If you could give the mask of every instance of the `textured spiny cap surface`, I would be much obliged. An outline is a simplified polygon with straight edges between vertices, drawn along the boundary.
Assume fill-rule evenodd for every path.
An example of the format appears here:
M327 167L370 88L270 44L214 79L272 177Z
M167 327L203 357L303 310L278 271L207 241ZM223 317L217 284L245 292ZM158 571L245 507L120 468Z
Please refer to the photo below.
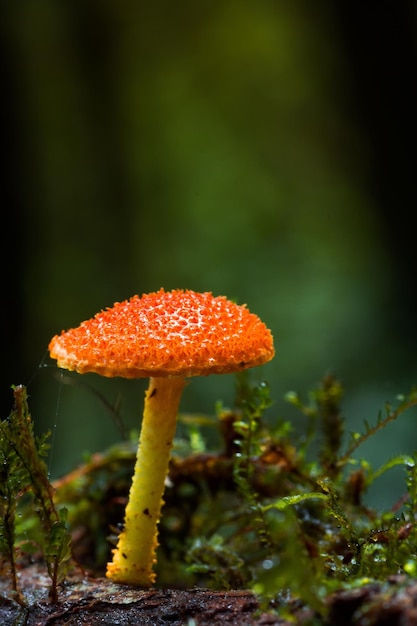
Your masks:
M158 292L133 297L99 313L79 326L52 338L49 347L51 357L57 360L59 367L83 373L93 372L105 376L131 378L179 375L188 376L229 373L260 365L272 359L274 355L272 334L261 320L243 305L238 305L221 296L215 297L210 293L176 290L167 293L162 289Z

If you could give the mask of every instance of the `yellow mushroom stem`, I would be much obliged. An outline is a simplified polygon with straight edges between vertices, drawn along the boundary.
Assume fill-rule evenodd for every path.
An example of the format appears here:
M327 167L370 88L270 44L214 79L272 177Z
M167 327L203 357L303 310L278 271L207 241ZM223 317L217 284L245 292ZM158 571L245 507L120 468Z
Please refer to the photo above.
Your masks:
M113 551L113 561L107 565L106 576L116 582L145 587L150 587L155 581L156 576L152 569L156 559L156 549L158 545L158 524L163 503L163 495L173 441L176 429L177 416L181 397L186 382L185 377L151 378L145 397L144 411L135 469L125 513L124 528L119 536L117 546Z

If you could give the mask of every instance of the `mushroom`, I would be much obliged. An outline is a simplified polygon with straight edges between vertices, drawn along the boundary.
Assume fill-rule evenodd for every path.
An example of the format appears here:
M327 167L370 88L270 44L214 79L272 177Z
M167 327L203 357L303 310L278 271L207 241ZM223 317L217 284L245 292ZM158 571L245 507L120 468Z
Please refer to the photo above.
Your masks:
M50 356L56 360L59 367L82 373L94 372L105 377L150 378L145 396L143 417L134 474L125 511L124 527L119 536L117 546L113 551L113 560L107 566L106 576L116 582L145 587L152 586L156 577L153 568L156 558L158 527L180 399L188 377L193 376L236 372L268 362L275 355L272 334L261 320L243 305L238 305L222 296L185 290L161 291L133 297L104 310L75 328L54 336L49 344Z

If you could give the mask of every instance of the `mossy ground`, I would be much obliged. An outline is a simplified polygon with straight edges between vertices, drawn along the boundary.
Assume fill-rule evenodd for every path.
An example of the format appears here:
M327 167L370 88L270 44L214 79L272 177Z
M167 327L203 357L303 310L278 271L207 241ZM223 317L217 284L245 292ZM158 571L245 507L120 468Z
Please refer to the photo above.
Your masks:
M305 431L294 433L288 420L278 419L272 427L263 417L271 403L267 384L253 384L245 373L237 377L236 404L231 410L219 406L214 417L202 420L221 432L221 445L215 450L208 449L203 439L201 417L179 416L187 425L188 436L176 445L170 468L159 535L157 587L187 590L195 587L220 591L250 590L258 597L259 610L286 617L294 614L294 607L306 607L316 619L325 620L330 608L328 599L336 593L359 592L374 584L379 588L400 576L402 585L413 584L417 574L417 532L415 526L417 499L417 472L415 455L393 457L376 470L360 454L360 445L417 403L416 391L398 398L396 406L386 405L373 424L364 424L363 432L343 437L345 425L341 407L344 391L338 379L327 375L305 401L292 392L286 399L305 416ZM127 441L89 459L86 463L53 485L53 499L43 475L46 439L34 439L24 388L14 389L16 405L9 418L1 423L2 485L1 522L2 577L24 605L24 591L19 586L19 570L32 560L45 563L50 576L51 599L59 597L59 587L68 572L68 532L72 537L71 564L96 577L103 576L113 541L121 524L136 452L135 444ZM396 465L404 466L404 487L393 509L379 512L364 504L364 497L371 484ZM19 452L11 432L16 419L26 423L30 446Z

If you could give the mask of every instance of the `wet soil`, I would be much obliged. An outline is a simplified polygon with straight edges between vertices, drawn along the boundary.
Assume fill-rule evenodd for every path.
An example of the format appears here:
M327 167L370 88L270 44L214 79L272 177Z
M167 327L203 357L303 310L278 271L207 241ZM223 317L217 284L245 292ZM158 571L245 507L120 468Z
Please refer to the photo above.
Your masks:
M19 572L20 595L10 592L8 579L0 578L0 626L9 626L210 626L321 626L417 626L417 583L401 577L393 578L385 583L370 583L360 588L340 591L331 595L327 600L326 615L316 615L307 607L301 607L295 603L291 606L261 606L258 597L249 591L216 591L201 589L180 590L170 589L140 590L112 583L106 579L95 579L75 573L69 576L65 584L60 588L58 603L51 603L48 596L49 579L43 571L36 566L31 566Z

